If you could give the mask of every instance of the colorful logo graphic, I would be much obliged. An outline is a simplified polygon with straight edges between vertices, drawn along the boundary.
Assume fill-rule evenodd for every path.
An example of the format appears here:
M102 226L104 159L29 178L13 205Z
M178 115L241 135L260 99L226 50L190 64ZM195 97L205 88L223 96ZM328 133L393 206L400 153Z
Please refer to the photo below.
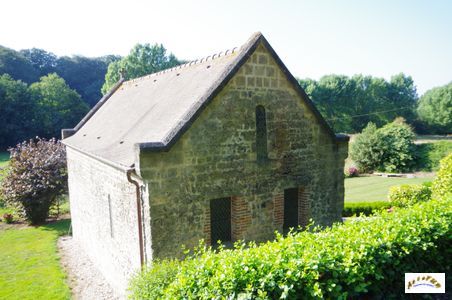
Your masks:
M405 273L405 293L445 293L445 273Z

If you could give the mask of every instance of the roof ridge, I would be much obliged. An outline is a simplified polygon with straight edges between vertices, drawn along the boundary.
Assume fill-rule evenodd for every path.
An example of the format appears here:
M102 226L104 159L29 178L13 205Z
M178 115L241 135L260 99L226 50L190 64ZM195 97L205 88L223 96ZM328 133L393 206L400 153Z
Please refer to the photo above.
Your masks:
M242 50L245 45L238 47L230 48L224 51L217 52L213 54L197 59L193 60L177 66L169 68L143 76L128 80L123 82L123 84L129 84L133 83L149 78L157 76L163 74L171 72L191 66L203 63L210 61L233 54L240 50Z

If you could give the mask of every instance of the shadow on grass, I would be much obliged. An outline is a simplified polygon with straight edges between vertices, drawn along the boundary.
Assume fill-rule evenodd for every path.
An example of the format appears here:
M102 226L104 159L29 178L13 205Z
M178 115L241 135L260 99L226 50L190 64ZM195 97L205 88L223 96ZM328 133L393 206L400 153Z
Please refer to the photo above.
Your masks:
M45 230L57 232L58 236L68 235L69 230L71 222L71 219L61 219L63 220L52 221L43 225L38 226Z

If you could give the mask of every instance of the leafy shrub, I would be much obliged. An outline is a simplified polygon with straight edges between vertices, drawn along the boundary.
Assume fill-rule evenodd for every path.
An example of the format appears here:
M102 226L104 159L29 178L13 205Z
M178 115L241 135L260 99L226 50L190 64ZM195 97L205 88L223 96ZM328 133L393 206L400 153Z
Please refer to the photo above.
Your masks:
M405 123L405 120L401 118L397 118L394 122L388 124L379 129L382 139L383 149L381 149L383 154L381 165L379 167L380 170L389 172L406 171L410 170L414 163L414 143L413 143L415 135L411 127Z
M378 131L376 125L370 122L363 130L361 134L357 135L354 141L350 145L350 155L353 160L357 163L360 170L365 172L369 172L377 169L381 165L383 154L382 150L383 148L381 135Z
M445 157L452 152L452 141L438 141L440 142L426 143L416 145L416 169L422 171L435 171L439 169L439 163L441 159Z
M431 194L432 194L431 190L428 186L421 184L406 184L404 185L396 186L392 186L389 191L388 198L392 206L399 207L407 207L412 205L418 202L427 201L431 199Z
M367 126L356 138L350 147L350 156L358 165L361 170L368 172L377 170L390 172L403 171L407 171L412 168L414 159L414 145L413 141L415 136L410 126L405 123L403 119L398 118L393 122L388 124L379 129L374 124L370 123Z
M425 272L445 272L449 274L452 263L450 254L452 206L452 197L442 201L431 201L419 203L407 209L399 209L390 214L383 212L377 214L375 218L364 219L360 222L349 222L334 225L321 231L314 228L311 232L306 231L290 234L286 237L278 235L276 241L266 243L259 246L252 243L247 245L237 244L235 250L221 250L217 252L201 247L192 257L180 262L157 262L136 277L131 283L132 299L217 299L221 298L236 299L344 299L355 298L365 295L383 298L404 298L403 273L418 270Z
M3 219L5 222L5 223L9 224L13 223L14 218L12 214L8 213L4 213L6 214L3 214Z
M28 142L24 142L9 150L11 154L11 159L9 168L7 174L3 180L0 191L5 201L10 205L16 208L20 214L33 224L41 223L45 221L48 216L50 207L55 201L57 196L66 191L67 185L66 156L64 146L54 139L48 140L37 138Z
M437 176L433 182L432 187L432 191L435 197L442 198L449 197L452 193L452 154L449 154L448 156L441 160L440 164L440 168L437 174Z
M377 201L373 202L347 202L345 203L342 215L344 217L350 217L354 215L358 216L362 214L366 216L372 215L375 211L378 211L383 209L387 209L391 207L391 203L387 201Z
M452 127L452 82L442 86L433 88L424 93L424 95L419 99L418 104L417 112L420 120L428 126L431 132L442 133L449 134Z
M345 173L345 176L349 178L353 177L357 177L359 174L358 169L355 167L351 167L347 168L347 169Z

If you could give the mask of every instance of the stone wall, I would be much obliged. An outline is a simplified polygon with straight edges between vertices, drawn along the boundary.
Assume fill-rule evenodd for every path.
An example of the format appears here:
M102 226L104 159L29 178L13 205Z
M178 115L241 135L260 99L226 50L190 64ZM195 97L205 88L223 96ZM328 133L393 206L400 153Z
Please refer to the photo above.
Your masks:
M300 213L300 223L306 223L309 216L319 224L327 225L340 220L343 203L343 167L347 152L347 143L337 143L322 126L285 76L264 46L260 45L235 76L213 100L170 151L157 153L142 152L139 157L140 173L149 186L149 198L151 210L152 249L155 257L181 256L181 245L193 248L202 237L210 243L209 200L232 196L232 225L233 239L264 241L274 237L274 230L282 230L281 196L286 188L299 188L302 193L302 208L310 211ZM255 112L258 105L263 105L266 111L268 147L268 160L258 162L256 158L256 127Z
M70 204L72 223L73 238L81 245L95 265L118 292L124 294L128 285L128 281L131 275L140 267L135 186L128 182L125 172L114 168L72 149L67 147ZM148 259L151 260L149 228L147 226L147 236L146 241ZM149 216L149 210L147 200L144 209L144 215ZM149 217L144 220L149 223Z

